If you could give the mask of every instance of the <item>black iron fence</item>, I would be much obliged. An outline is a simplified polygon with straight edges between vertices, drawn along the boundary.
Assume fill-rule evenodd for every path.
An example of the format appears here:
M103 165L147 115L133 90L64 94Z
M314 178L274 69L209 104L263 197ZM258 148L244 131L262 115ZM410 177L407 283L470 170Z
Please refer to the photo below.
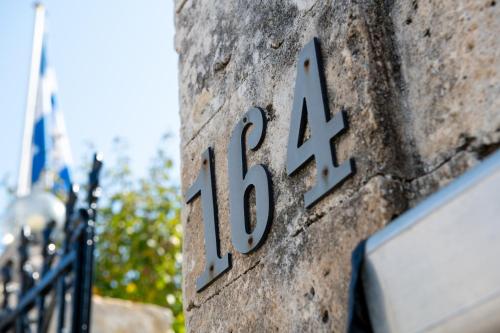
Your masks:
M55 238L55 222L48 223L42 234L41 241L41 267L38 271L34 271L30 262L30 248L36 239L29 233L28 229L23 228L18 243L18 254L7 261L1 270L3 300L0 310L0 333L9 332L21 333L30 332L44 333L54 329L59 333L66 332L80 333L90 331L90 317L92 289L94 238L94 223L96 216L97 201L100 193L99 182L99 175L102 165L101 159L95 154L89 178L88 191L85 207L74 211L77 200L77 191L74 187L68 197L66 204L66 219L63 238L58 247ZM14 278L19 285L16 296L11 289Z

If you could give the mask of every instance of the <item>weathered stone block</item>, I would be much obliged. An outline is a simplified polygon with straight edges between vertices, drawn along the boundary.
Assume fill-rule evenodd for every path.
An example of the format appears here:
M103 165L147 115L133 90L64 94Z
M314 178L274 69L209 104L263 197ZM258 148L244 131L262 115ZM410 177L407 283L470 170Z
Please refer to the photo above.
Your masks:
M190 331L277 331L290 332L315 331L341 331L345 325L351 252L358 242L383 226L406 209L446 184L496 149L500 140L499 88L496 57L498 41L492 31L500 32L494 13L499 9L491 2L457 1L306 1L218 2L179 0L176 7L176 46L180 59L180 86L182 166L182 193L194 182L201 165L201 153L209 146L214 146L216 191L221 255L232 253L233 267L202 292L196 292L195 281L204 269L204 239L200 199L183 207L182 217L185 234L184 244L183 285L187 325ZM320 39L329 108L332 115L342 110L347 114L349 129L331 141L339 162L354 158L357 173L310 209L305 209L303 195L315 182L316 169L313 161L291 178L285 170L298 53L315 35ZM229 215L228 145L233 128L247 110L255 106L262 108L268 120L265 137L260 149L246 152L248 165L265 164L269 170L273 185L274 209L271 230L263 246L249 255L239 254L232 245ZM467 43L469 39L474 41L472 49Z
M480 139L490 133L500 130L500 101L499 58L500 40L497 35L500 31L499 8L494 0L475 1L470 0L452 1L415 1L395 1L387 8L394 34L394 44L401 62L401 112L405 114L409 125L407 134L413 137L423 170L428 171L452 156L468 140Z
M154 333L159 332L171 332L172 315L171 310L154 305L137 303L117 299L105 298L93 296L92 313L92 331L98 333L115 333L136 332L141 331Z

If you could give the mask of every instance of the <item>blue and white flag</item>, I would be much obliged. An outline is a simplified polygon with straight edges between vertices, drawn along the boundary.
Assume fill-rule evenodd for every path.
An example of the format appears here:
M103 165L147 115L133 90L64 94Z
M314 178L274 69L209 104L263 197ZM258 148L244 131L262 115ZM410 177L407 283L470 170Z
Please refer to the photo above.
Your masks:
M54 191L62 191L66 192L71 187L71 181L70 166L72 162L69 142L62 113L58 107L57 98L57 85L54 70L48 66L46 48L46 43L44 38L41 55L39 79L33 131L32 150L33 157L31 171L31 182L32 186L40 182L44 182L43 186L51 186Z

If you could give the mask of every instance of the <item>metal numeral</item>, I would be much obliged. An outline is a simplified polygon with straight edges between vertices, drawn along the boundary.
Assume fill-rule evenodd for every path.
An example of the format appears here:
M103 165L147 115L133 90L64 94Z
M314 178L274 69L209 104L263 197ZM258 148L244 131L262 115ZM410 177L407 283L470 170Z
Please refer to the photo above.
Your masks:
M245 136L247 130L253 125L248 137L248 145L251 150L257 150L264 137L266 124L262 109L252 107L236 125L231 136L228 153L230 208L230 215L232 242L236 249L243 254L249 253L257 249L263 242L269 230L272 218L271 178L265 167L260 164L251 166L247 171ZM255 190L256 206L256 226L251 231L250 218L249 196L252 190Z
M290 130L289 135L287 157L287 175L292 175L307 163L314 158L316 162L316 184L303 196L306 208L311 207L341 182L354 173L354 161L350 159L341 164L337 165L333 146L330 141L344 131L347 127L346 117L343 110L330 119L324 81L319 54L319 41L315 38L304 47L299 56ZM310 127L310 139L304 140L307 123Z
M201 195L205 243L205 268L203 273L197 278L196 287L198 292L209 286L212 282L231 267L231 254L229 253L220 258L217 209L216 202L215 179L213 169L213 154L211 146L202 153L202 167L195 181L186 193L186 202L190 203L196 198Z

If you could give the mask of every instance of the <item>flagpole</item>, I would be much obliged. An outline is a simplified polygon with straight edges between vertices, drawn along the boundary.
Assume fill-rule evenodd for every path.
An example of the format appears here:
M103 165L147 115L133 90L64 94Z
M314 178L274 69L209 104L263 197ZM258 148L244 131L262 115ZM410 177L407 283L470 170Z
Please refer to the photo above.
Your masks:
M18 179L17 196L20 197L30 194L32 163L32 142L36 102L38 90L42 48L44 31L45 17L45 8L41 3L35 3L35 19L32 50L30 75L29 78L28 93L26 106L24 130L23 137L19 173Z

